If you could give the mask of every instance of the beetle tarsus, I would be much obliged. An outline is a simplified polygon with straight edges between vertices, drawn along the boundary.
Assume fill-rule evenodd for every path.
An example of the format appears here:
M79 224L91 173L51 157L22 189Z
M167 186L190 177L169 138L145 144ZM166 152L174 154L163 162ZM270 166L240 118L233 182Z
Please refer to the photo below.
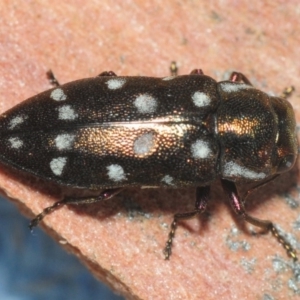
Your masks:
M50 206L46 208L39 214L33 219L30 221L29 225L29 229L32 231L34 227L38 226L41 220L42 221L45 216L49 214L66 204L64 198L64 200L56 202L56 203L51 206Z
M57 202L51 206L47 207L30 222L29 227L31 231L35 227L42 221L45 216L51 213L61 207L68 204L77 205L85 204L89 204L107 200L113 197L120 192L121 192L122 188L116 188L114 189L108 189L101 192L98 196L92 197L69 198L68 197L63 199L63 200Z
M178 69L177 65L175 61L172 61L170 66L170 70L171 76L177 76L178 74Z
M171 229L169 233L167 243L166 241L166 246L163 252L165 255L165 259L167 260L169 259L171 255L171 251L173 240L175 236L175 232L177 228L178 222L179 220L190 219L198 215L203 213L206 209L209 198L210 188L209 186L206 186L202 187L198 187L196 191L196 195L195 210L183 213L173 215L175 216L171 225Z
M61 86L60 85L54 74L51 69L47 71L46 75L51 85L53 85L55 87Z
M173 240L175 235L175 233L177 226L177 221L176 216L175 214L174 219L171 225L171 231L169 233L165 248L163 252L165 256L165 260L169 260L172 250L171 252Z
M290 86L286 88L285 88L282 93L280 97L286 100L288 98L294 93L295 89L295 87L294 86Z
M281 245L282 244L286 251L288 255L289 256L295 261L297 261L298 260L296 251L295 250L291 245L290 243L286 241L286 240L279 232L273 224L273 223L270 222L270 230L273 235L278 241Z

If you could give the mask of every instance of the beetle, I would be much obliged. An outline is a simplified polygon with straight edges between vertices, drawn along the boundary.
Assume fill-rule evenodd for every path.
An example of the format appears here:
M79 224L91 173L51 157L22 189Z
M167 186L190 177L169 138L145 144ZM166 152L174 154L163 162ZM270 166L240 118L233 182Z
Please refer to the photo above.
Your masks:
M293 259L297 259L296 252L270 221L257 219L246 213L243 200L239 195L235 184L253 182L258 187L272 180L277 176L290 170L295 163L297 156L297 142L295 130L295 117L291 104L283 97L274 97L254 88L248 79L242 73L233 72L228 80L219 82L203 74L202 69L195 69L188 75L177 76L176 64L171 64L172 75L164 78L142 77L120 77L111 71L102 73L96 77L78 80L62 85L58 83L50 70L47 75L55 87L30 98L4 113L0 117L0 162L16 169L67 187L99 191L98 196L86 197L67 197L44 210L31 221L30 228L34 227L48 214L64 205L100 202L111 198L127 187L196 188L195 210L175 214L164 252L166 260L170 257L173 240L178 221L194 217L204 212L207 206L211 183L219 178L235 213L251 224L272 232Z

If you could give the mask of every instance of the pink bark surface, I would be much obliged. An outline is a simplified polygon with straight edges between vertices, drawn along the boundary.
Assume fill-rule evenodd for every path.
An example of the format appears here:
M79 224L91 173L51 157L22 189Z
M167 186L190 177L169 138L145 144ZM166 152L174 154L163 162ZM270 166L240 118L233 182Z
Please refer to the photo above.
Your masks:
M45 76L46 71L51 68L61 83L87 77L95 76L103 71L113 70L117 75L139 75L163 77L169 75L169 65L172 60L177 61L180 74L186 74L196 68L202 68L204 73L218 80L226 79L233 70L243 72L257 88L279 95L286 86L295 85L296 91L289 100L295 108L297 123L300 119L300 67L299 52L300 42L299 1L179 1L126 1L122 0L80 1L10 1L0 0L1 21L0 34L0 113L28 98L51 87ZM202 218L186 221L177 229L171 260L166 262L162 253L174 213L191 210L194 204L195 190L146 190L130 189L104 204L72 208L65 207L50 215L40 225L68 250L77 255L98 278L129 299L263 299L269 295L275 299L298 299L297 291L290 286L292 281L300 292L293 274L295 267L281 246L271 235L252 235L253 226L244 227L243 223L235 218L218 183L212 186L212 197L207 213ZM280 226L296 242L300 237L299 229L294 225L300 212L299 208L292 209L285 200L287 194L299 204L297 183L299 178L297 165L293 170L257 192L249 198L248 211L258 218L269 219ZM12 199L27 216L32 217L59 199L57 190L37 180L20 176L3 165L0 171L0 184L3 194Z

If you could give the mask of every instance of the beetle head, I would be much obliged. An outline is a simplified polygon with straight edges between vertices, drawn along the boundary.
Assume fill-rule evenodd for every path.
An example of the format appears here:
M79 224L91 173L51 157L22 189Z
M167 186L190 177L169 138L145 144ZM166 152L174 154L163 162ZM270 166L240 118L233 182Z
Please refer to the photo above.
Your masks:
M282 98L276 97L270 97L273 108L277 117L277 123L278 129L276 137L275 144L272 157L273 173L278 174L288 171L292 168L296 160L298 152L298 146L296 134L296 125L294 112L292 107L290 103L286 100Z

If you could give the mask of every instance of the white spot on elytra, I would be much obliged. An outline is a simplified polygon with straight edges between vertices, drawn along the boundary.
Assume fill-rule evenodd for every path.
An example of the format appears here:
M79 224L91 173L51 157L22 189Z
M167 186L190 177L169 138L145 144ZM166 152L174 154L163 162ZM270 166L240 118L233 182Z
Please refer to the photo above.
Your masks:
M77 118L78 116L78 115L70 105L65 105L58 108L59 115L58 118L61 120L73 120Z
M9 129L13 129L17 126L21 124L25 121L26 117L27 116L17 116L13 118L12 118L9 123L8 125Z
M211 101L210 97L206 94L202 92L196 91L192 96L193 103L198 107L208 106L209 105Z
M145 155L149 153L154 146L154 137L153 133L144 133L135 140L133 149L135 154L140 155Z
M10 142L11 145L11 148L17 149L23 146L23 142L20 138L16 137L12 137L11 139L10 137L8 141Z
M52 159L50 163L50 167L52 171L55 175L60 176L62 173L67 161L67 158L65 157L60 157Z
M126 81L125 79L117 78L113 78L115 79L111 79L106 82L106 83L108 87L108 88L113 90L121 88L125 83Z
M191 146L191 148L192 156L197 159L204 159L208 157L210 155L211 151L210 147L209 146L208 142L204 141L200 139L196 140Z
M174 178L169 175L167 175L163 177L161 181L169 185L174 185L173 180L174 182Z
M152 113L156 111L157 105L157 101L155 98L148 94L141 94L135 99L134 104L140 113Z
M292 166L292 163L288 161L286 163L286 167L289 168Z
M177 77L175 76L169 76L162 78L162 80L167 81L171 80Z
M248 179L255 179L253 180L264 179L266 176L266 174L261 172L259 173L256 172L237 164L238 163L232 162L227 162L224 167L223 176L226 177L236 177L234 176L242 177Z
M55 141L55 145L59 150L70 149L74 141L75 137L75 135L73 134L61 134L57 136L54 141Z
M53 100L58 101L63 101L67 99L67 97L64 92L61 88L57 88L51 92L50 96Z
M120 165L116 164L112 164L108 166L105 168L109 171L108 172L107 174L109 178L110 179L113 181L118 182L127 179L125 175L124 170Z
M229 93L239 91L239 90L253 88L251 85L243 84L245 83L229 82L224 82L220 83L220 88L225 92Z

